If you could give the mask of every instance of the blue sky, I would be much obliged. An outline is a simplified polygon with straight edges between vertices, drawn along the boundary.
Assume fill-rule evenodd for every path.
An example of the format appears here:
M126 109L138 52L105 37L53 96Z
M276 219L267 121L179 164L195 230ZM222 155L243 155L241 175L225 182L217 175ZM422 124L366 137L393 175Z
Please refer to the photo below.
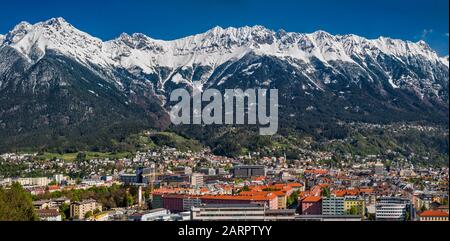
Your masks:
M442 55L448 55L449 10L449 0L378 0L374 1L356 0L316 0L312 1L288 0L175 0L158 1L130 0L125 1L115 0L39 0L23 0L2 2L0 13L0 33L4 34L20 21L28 21L32 23L48 19L52 17L63 17L78 28L104 40L115 38L123 32L131 33L138 32L144 33L154 38L169 40L205 31L215 26L233 27L260 25L276 30L283 28L287 31L302 32L312 32L320 29L335 34L345 34L352 33L370 38L375 38L383 36L415 41L422 39L426 41Z

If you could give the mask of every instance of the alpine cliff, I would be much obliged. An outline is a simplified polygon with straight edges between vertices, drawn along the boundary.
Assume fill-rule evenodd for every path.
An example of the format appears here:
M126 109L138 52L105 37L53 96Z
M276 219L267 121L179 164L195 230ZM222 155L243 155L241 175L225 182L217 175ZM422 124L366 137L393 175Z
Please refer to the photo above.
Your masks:
M173 89L181 87L188 88L278 88L280 95L280 127L306 132L319 126L332 125L338 122L359 122L382 123L418 121L448 126L448 107L449 57L441 57L422 40L417 43L382 37L371 40L354 35L334 35L321 31L308 34L273 31L260 26L224 29L217 27L201 34L171 41L156 40L142 34L123 34L114 40L103 41L79 30L60 17L43 22L33 24L22 22L0 37L0 151L13 150L19 148L42 148L63 146L67 148L90 148L94 145L104 146L131 133L150 128L163 129L171 125L166 111L171 107L167 99Z

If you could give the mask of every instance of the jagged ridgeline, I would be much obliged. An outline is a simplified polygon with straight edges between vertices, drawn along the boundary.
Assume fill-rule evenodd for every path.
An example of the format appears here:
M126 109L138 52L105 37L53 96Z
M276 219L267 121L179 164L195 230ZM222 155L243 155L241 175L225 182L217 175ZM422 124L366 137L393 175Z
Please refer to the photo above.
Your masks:
M288 136L290 132L334 139L343 136L341 122L363 122L374 123L413 122L444 126L448 125L448 94L449 64L448 57L440 57L423 40L416 43L382 37L372 40L353 35L331 35L322 31L308 34L273 31L260 26L224 29L217 27L201 34L171 41L156 40L142 34L122 35L115 40L103 41L77 29L63 19L57 18L32 25L23 21L4 35L0 35L0 152L28 148L39 149L58 148L66 150L95 149L106 150L129 135L147 129L166 129L171 124L166 111L169 107L167 99L174 88L191 88L194 81L201 83L201 89L214 88L222 90L232 88L278 88L280 96L280 135ZM205 136L215 136L217 129L207 127ZM190 138L191 130L181 131Z

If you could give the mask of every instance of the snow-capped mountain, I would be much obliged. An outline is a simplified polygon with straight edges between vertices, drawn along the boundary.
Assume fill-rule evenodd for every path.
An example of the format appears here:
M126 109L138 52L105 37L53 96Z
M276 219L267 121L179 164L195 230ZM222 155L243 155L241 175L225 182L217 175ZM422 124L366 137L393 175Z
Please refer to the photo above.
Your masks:
M448 68L449 64L449 56L444 56L446 57L442 57L441 60L445 65L447 65Z
M261 26L223 29L219 27L214 28L204 33L172 41L155 40L142 34L123 34L116 39L104 42L99 39L78 30L60 17L32 25L25 22L20 23L12 30L4 36L3 44L13 47L30 60L36 62L45 55L48 50L53 50L72 58L88 67L99 67L103 69L122 68L134 72L140 69L144 75L155 74L159 72L158 68L166 68L175 71L181 68L193 68L197 66L209 67L210 71L201 77L204 81L208 80L217 68L225 63L238 60L250 53L260 56L271 56L286 60L303 62L307 64L314 60L319 60L325 65L330 65L330 62L342 62L351 64L362 69L368 68L364 64L360 65L359 61L364 61L368 58L376 61L381 56L385 55L393 58L405 64L412 64L417 59L436 65L444 64L448 67L448 60L441 58L423 40L416 43L380 37L379 39L370 40L354 35L343 35L333 36L321 30L310 34L288 33L282 30L276 32L265 28ZM175 74L159 81L164 82L176 76L173 81L191 83L192 79L186 79ZM403 81L390 75L392 87L397 87L397 83ZM165 82L160 87L164 88Z
M239 88L262 87L279 88L281 96L281 113L287 117L286 124L296 126L298 118L314 119L372 121L393 121L424 120L441 123L448 122L448 96L449 62L448 57L441 57L423 41L413 42L387 38L369 39L354 35L332 35L323 31L306 34L270 30L261 26L234 28L216 27L204 33L171 41L157 40L142 34L123 34L114 40L103 41L77 29L62 18L56 18L34 24L22 22L0 38L0 131L15 129L11 135L18 135L28 131L62 125L66 129L100 123L96 116L105 114L109 120L132 121L143 117L136 113L144 112L151 117L152 123L140 123L144 127L168 122L161 107L168 108L169 104L165 100L172 89L179 87L192 87L195 80L202 84L198 88ZM5 121L23 117L25 112L29 118L22 121ZM114 106L115 112L106 111ZM102 118L101 125L107 125Z

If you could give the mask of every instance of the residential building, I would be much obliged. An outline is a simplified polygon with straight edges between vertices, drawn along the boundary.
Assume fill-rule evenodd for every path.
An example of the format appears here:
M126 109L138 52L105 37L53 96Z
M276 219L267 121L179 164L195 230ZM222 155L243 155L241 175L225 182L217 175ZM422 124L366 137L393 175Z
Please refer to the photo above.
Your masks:
M196 188L201 187L204 185L204 178L203 174L195 173L191 175L191 186Z
M425 211L420 214L419 215L419 220L422 221L449 221L449 214L443 211L435 210L429 210Z
M13 180L23 186L33 186L44 187L48 185L51 182L49 178L45 177L38 177L34 178L18 178L17 180Z
M64 198L57 198L55 199L45 200L33 201L33 205L35 209L46 209L57 208L63 204L70 204L70 199Z
M265 166L251 165L247 165L249 166L235 166L233 169L233 174L234 178L248 178L262 176L266 176L266 171Z
M339 215L343 215L345 214L345 210L344 203L345 198L341 197L338 197L332 196L330 197L326 197L322 198L322 215L328 216Z
M285 192L280 191L276 191L278 192L273 192L273 194L277 196L278 204L278 209L286 209L287 207L287 201L288 197Z
M365 200L361 198L356 197L346 196L344 202L344 210L345 214L350 215L359 215L363 217L364 217L366 213L365 208L366 210L365 201Z
M73 202L70 206L70 217L76 219L80 219L78 220L84 219L87 213L90 212L94 213L96 210L101 211L102 211L102 206L94 200L84 200L86 201L77 202Z
M57 208L53 209L40 209L36 210L36 214L38 217L40 221L62 221L62 217Z
M318 196L308 196L310 197L306 197L300 200L299 207L299 213L303 215L321 215L322 213L322 198Z

